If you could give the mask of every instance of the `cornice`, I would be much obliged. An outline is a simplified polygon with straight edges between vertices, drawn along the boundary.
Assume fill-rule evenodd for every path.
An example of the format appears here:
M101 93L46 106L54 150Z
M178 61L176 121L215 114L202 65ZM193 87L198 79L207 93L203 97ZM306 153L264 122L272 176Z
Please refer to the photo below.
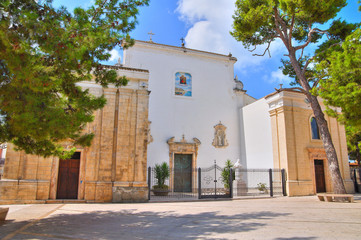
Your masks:
M180 52L184 54L191 54L199 56L206 57L214 59L218 59L235 63L238 59L234 57L230 54L231 55L226 55L215 53L199 50L184 47L180 47L157 43L138 40L136 40L134 46L136 46L151 49L161 50L171 52L176 52L179 54Z

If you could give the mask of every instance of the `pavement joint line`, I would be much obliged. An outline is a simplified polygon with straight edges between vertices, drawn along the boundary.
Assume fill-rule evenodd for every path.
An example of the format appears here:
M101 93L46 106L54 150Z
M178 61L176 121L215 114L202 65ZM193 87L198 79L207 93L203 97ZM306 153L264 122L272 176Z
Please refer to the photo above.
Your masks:
M25 225L19 229L9 234L0 240L9 240L15 236L16 235L22 232L26 229L28 228L37 222L48 216L56 211L62 207L66 205L64 204L61 205L52 210L40 217L33 220L29 223Z
M57 238L61 239L78 240L85 240L87 239L75 238L69 237L56 235L48 234L35 233L29 232L20 232L19 234L27 235L36 236L46 237Z

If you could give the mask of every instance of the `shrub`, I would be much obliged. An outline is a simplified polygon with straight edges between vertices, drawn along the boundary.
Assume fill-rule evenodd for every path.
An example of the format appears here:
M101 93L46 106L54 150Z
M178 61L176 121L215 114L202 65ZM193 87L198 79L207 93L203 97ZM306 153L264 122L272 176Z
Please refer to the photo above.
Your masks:
M224 187L227 189L231 188L230 187L230 170L233 166L234 164L228 159L225 164L225 166L221 174L222 180L224 183ZM232 175L232 180L235 180L235 173L233 170Z
M153 170L155 177L157 181L157 185L154 185L153 188L162 189L168 189L168 187L169 186L165 185L165 181L170 175L170 170L168 164L165 162L161 163L163 164L156 164Z

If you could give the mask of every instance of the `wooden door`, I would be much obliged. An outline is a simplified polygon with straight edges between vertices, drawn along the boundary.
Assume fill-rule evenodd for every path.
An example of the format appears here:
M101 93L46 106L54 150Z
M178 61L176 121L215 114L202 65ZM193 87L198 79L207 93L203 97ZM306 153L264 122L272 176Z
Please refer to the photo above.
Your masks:
M77 199L78 197L78 186L79 176L80 158L80 154L74 154L72 158L76 158L74 159L61 159L59 162L59 172L58 176L57 195L57 199Z
M177 192L192 192L192 154L175 154L174 157L174 191Z
M317 193L324 192L326 192L326 185L325 180L324 167L323 160L314 160L315 172L316 190Z

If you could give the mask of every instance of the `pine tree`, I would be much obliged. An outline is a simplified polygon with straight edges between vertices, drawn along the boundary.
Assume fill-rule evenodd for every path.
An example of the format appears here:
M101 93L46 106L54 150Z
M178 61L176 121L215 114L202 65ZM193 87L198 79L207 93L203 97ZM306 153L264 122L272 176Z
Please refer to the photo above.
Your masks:
M93 120L93 112L103 107L106 102L104 97L96 97L81 88L76 84L85 80L93 80L105 87L110 83L118 87L127 83L126 77L118 77L115 71L106 69L100 62L110 58L109 51L121 43L122 38L124 48L132 45L134 41L129 37L129 32L134 29L137 22L138 7L148 4L148 0L96 0L94 5L87 9L75 8L73 13L69 13L64 7L56 9L52 6L52 1L20 0L1 0L0 5L0 142L12 142L19 150L23 150L29 154L37 154L45 157L51 155L64 156L64 150L61 145L61 141L71 140L74 145L90 146L93 134L83 132L85 125Z
M236 10L234 16L233 32L230 32L236 40L242 41L243 45L249 49L255 46L267 44L263 55L268 51L271 43L277 39L281 39L287 51L287 57L297 82L301 87L292 88L303 93L309 101L319 128L321 136L327 157L329 170L331 176L333 187L335 193L346 193L340 172L337 156L325 118L316 95L312 94L312 90L318 85L319 81L314 81L313 75L308 71L308 66L312 61L313 57L305 58L303 55L304 51L310 44L318 41L327 31L318 29L317 25L321 25L329 20L334 18L341 8L346 5L346 0L316 0L312 1L306 0L236 0Z

